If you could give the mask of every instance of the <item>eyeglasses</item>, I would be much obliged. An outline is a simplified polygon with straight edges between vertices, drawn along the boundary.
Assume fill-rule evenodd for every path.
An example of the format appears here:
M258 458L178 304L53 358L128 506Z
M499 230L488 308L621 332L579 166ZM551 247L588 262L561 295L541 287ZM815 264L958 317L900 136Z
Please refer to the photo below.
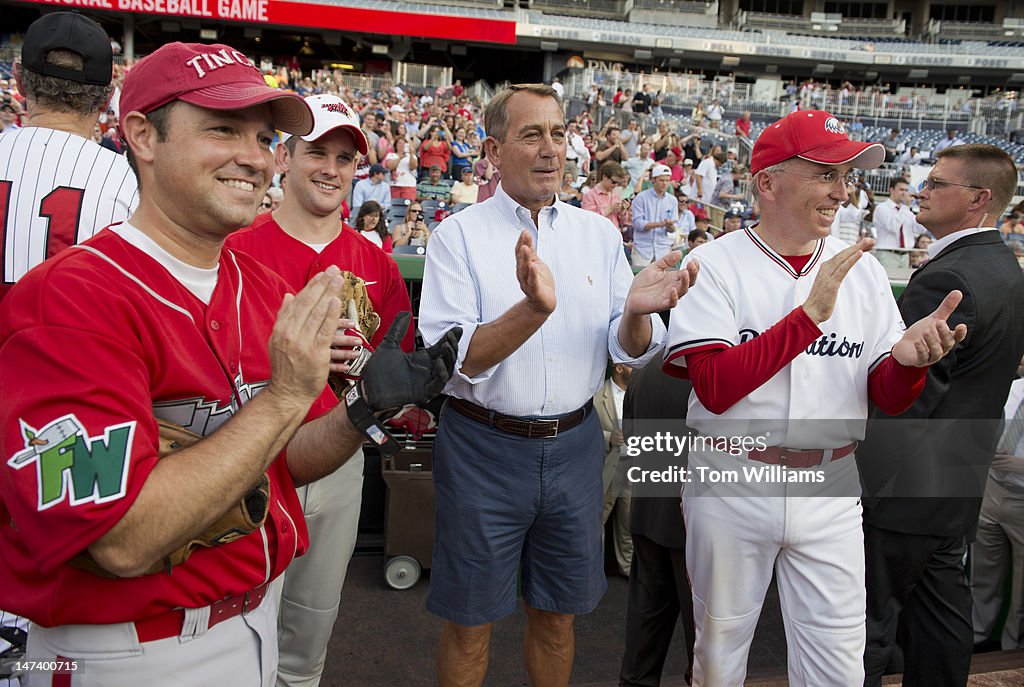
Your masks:
M850 184L856 184L858 180L858 175L853 171L842 174L835 170L817 174L804 173L786 169L780 169L779 172L787 173L814 180L826 185L833 185L837 180L841 180L844 186Z
M943 180L933 177L929 177L920 183L919 190L923 190L926 189L930 191L946 186L955 186L980 190L984 190L986 187Z

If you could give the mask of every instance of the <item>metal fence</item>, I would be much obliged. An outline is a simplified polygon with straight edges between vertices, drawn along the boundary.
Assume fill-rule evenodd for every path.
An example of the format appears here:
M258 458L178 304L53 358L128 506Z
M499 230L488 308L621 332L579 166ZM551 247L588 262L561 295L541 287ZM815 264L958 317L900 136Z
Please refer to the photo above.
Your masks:
M973 98L970 89L950 90L941 95L922 89L916 93L848 92L833 87L814 90L799 101L803 109L824 109L846 119L884 120L899 127L933 128L964 124L969 121L984 122L982 133L1006 134L1022 127L1022 114L1016 99L1004 94L982 99ZM638 91L647 83L652 93L659 93L664 106L678 108L693 107L699 100L706 105L717 97L728 110L737 113L748 109L752 114L772 118L782 116L792 109L798 97L782 96L767 99L758 84L733 82L727 79L705 80L701 74L669 73L640 74L631 72L587 69L574 71L565 78L567 94L586 99L592 85L603 88L608 102L618 88Z

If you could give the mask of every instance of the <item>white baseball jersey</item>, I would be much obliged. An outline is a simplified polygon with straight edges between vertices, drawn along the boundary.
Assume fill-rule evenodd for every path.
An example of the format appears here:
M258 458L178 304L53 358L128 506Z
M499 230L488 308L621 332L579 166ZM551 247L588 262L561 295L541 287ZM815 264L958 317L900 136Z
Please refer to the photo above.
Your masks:
M819 326L823 335L767 382L719 416L712 413L692 393L686 423L712 437L723 432L723 421L734 420L742 425L731 427L738 434L771 432L771 444L797 448L838 448L862 437L868 406L868 375L888 354L905 329L883 267L870 255L864 255L843 281L832 317ZM685 366L685 352L712 344L735 346L761 334L806 301L821 264L848 246L831 236L818 241L811 257L800 274L751 229L726 234L690 256L700 262L701 275L672 313L665 362ZM812 419L847 419L853 422L842 423L842 436L821 436L823 426L840 430L840 423L802 423Z
M1 265L0 296L29 270L65 248L88 239L107 225L127 219L138 203L137 180L125 157L74 134L41 127L27 127L0 136L0 234L3 260Z
M849 457L823 465L824 481L819 485L766 484L754 478L708 491L692 481L686 484L682 502L687 532L687 567L693 592L695 615L694 684L712 685L744 684L749 647L773 570L784 600L800 599L784 606L791 684L852 687L863 684L863 655L865 643L864 558L856 463ZM764 436L766 446L825 449L842 447L862 437L867 413L869 372L889 355L904 327L883 268L872 256L863 255L841 284L833 316L819 326L822 335L765 383L720 415L711 414L692 393L686 422L705 436ZM701 263L700 277L671 315L666 362L685 367L685 353L710 345L736 346L760 335L805 302L822 263L847 246L831 236L818 241L809 260L799 273L751 229L724 235L692 254ZM723 451L689 450L689 468L734 469L764 465Z

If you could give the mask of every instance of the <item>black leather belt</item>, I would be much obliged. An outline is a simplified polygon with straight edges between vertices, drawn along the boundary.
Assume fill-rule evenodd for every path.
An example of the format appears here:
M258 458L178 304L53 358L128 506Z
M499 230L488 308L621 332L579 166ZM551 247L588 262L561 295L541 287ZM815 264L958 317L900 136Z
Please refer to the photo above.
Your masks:
M506 415L489 410L466 400L450 397L448 403L452 408L468 418L507 433L528 438L554 438L561 432L567 431L582 423L594 404L590 400L578 410L563 417L549 420L529 419Z

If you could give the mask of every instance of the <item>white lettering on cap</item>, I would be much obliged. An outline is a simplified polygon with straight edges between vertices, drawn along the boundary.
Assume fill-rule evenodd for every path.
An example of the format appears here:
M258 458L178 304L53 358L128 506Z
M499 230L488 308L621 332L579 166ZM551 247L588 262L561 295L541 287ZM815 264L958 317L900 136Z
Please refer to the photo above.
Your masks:
M222 67L229 66L235 64L247 66L253 69L257 69L254 63L243 54L236 50L222 49L218 51L210 53L202 53L186 61L186 65L193 67L198 77L201 78L206 77L207 71L213 71ZM204 70L201 61L205 64L207 70Z

